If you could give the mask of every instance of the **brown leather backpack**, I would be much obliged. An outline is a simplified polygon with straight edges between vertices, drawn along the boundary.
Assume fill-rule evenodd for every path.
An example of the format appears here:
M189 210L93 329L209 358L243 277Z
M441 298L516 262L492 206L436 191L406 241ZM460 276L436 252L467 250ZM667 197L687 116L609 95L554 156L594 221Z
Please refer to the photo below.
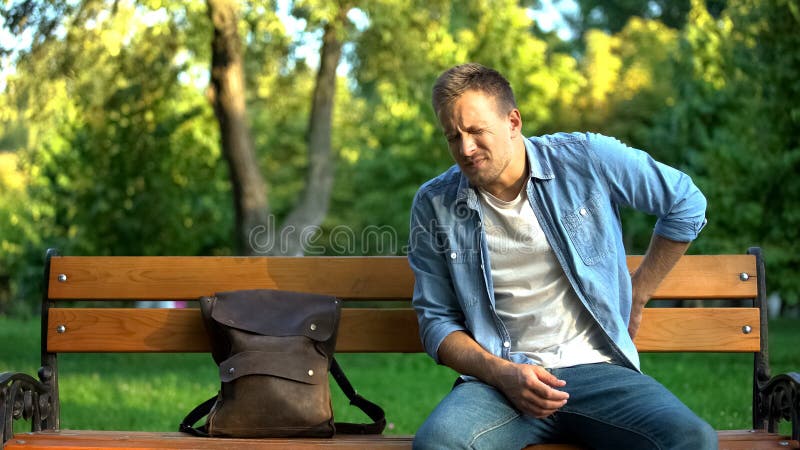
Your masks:
M180 425L180 430L198 436L229 437L331 437L337 432L348 434L380 434L385 426L385 417L382 409L356 393L333 357L342 303L336 297L275 290L246 290L219 293L212 297L201 297L200 307L211 346L212 357L219 367L221 386L219 393L191 411ZM329 370L353 405L363 410L374 422L370 424L334 423L328 379ZM207 419L203 426L194 429L194 424L205 415Z

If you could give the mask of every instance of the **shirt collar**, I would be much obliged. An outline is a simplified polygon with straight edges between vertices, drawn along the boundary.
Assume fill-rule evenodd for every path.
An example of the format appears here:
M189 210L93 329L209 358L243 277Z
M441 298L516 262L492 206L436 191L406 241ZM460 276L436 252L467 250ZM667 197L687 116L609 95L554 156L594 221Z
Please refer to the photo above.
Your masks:
M530 138L524 138L524 142L527 154L529 166L529 171L531 178L546 179L554 179L554 174L542 154L542 152L538 145L534 144Z
M554 178L554 174L547 163L541 155L541 149L528 138L523 138L524 143L528 160L529 175L533 179L541 179L545 180ZM476 210L478 200L476 192L470 184L464 173L459 170L460 175L457 198L458 202L466 201L469 207Z

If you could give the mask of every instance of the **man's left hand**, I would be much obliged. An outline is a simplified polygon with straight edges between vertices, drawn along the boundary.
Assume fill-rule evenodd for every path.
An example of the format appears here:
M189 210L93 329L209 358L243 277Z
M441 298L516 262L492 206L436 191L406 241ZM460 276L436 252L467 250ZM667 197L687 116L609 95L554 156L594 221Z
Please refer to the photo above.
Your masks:
M688 248L689 243L672 241L668 239L654 234L649 247L640 265L631 277L632 287L632 303L628 328L629 334L633 340L641 323L643 310L658 286Z
M645 299L644 301L637 299L634 295L630 316L628 327L628 331L631 339L634 339L637 333L641 323L643 312L644 307L648 299Z

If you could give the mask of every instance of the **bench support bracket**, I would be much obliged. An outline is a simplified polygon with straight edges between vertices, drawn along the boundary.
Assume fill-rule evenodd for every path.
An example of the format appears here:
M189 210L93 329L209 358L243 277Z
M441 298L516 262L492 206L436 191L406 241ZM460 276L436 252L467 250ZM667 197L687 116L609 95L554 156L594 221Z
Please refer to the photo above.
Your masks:
M800 374L793 372L772 377L769 365L768 316L766 296L766 286L765 263L761 249L757 247L748 248L747 254L756 255L756 265L758 285L755 304L760 310L761 350L754 355L753 406L753 429L765 429L769 432L774 433L778 432L778 425L781 420L791 421L792 427L792 440L800 440Z
M778 423L782 420L790 421L792 425L792 440L800 440L800 374L792 372L773 377L761 390L761 397L765 416L767 423L767 431L773 433L778 432Z
M13 436L13 428L14 420L31 420L31 431L39 431L46 427L50 424L53 411L51 402L52 398L49 386L24 373L17 373L5 372L0 374L0 415L3 421L0 430L0 440L4 443Z

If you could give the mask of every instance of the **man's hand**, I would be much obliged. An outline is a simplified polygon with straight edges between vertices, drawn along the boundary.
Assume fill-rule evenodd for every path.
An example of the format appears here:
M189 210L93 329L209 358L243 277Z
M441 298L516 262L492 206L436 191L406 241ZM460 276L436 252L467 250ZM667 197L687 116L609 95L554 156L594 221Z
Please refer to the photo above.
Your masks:
M544 418L549 416L565 405L569 397L568 393L555 389L565 386L566 382L557 378L542 367L525 364L509 363L502 370L496 379L496 386L518 410L525 414L538 418Z
M457 331L448 335L439 346L438 354L441 362L462 374L474 376L502 392L513 405L522 413L539 418L547 417L565 405L569 395L565 392L555 389L565 386L566 382L558 379L546 370L538 366L514 363L491 354L484 349L466 333L462 331Z
M639 267L632 275L632 303L628 331L632 339L637 334L642 318L643 309L661 282L689 247L689 243L678 242L653 234L648 250Z
M628 331L631 339L634 339L641 324L644 306L649 301L649 296L645 297L637 296L635 285L635 280L634 283L634 289L632 305L628 327Z

